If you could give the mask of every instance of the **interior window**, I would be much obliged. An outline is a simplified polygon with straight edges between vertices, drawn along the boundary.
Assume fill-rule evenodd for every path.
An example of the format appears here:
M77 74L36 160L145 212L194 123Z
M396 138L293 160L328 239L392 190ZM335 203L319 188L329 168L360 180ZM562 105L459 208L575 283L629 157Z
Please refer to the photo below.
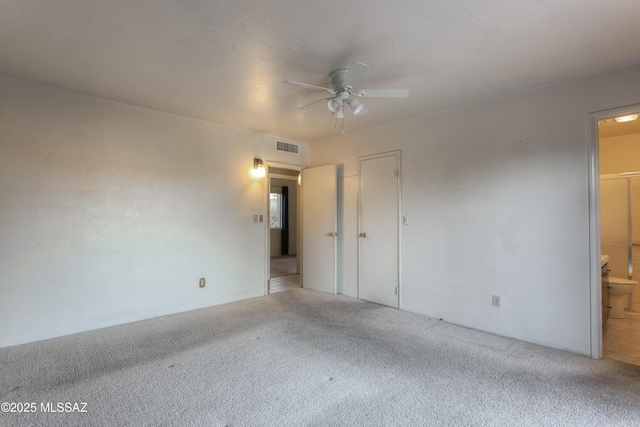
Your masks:
M270 229L282 229L282 194L274 193L270 193Z

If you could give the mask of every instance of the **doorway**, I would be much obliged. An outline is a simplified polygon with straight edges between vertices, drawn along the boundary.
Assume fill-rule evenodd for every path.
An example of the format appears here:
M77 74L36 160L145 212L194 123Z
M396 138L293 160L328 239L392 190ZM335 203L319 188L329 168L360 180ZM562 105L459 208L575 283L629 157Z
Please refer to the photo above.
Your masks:
M269 202L268 218L269 230L269 269L268 294L292 290L300 287L299 239L300 210L299 205L299 171L280 168L271 167L268 174Z
M359 158L359 288L360 298L372 302L400 309L400 177L400 152L396 151Z
M602 356L640 366L640 289L636 289L624 297L618 296L614 302L612 287L616 287L616 293L621 289L612 282L623 282L627 280L640 280L640 124L636 110L618 110L608 117L598 118L597 125L597 135L598 208L599 244L603 281L601 289L602 313Z

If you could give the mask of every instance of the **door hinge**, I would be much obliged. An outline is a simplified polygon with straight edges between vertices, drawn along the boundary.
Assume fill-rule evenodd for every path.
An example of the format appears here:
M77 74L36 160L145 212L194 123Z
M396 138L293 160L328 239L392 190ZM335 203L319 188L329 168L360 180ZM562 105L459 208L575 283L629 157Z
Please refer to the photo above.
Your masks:
M398 287L395 287L395 295L398 295Z
M395 169L395 177L398 177L399 175L399 170L397 169Z

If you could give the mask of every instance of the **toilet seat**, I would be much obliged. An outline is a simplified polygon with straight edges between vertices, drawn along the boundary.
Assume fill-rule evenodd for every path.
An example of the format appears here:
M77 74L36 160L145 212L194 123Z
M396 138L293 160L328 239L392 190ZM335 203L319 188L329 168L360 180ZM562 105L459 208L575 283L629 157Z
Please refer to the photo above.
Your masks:
M637 285L638 283L637 281L615 277L610 276L608 279L609 283L609 284L628 285Z

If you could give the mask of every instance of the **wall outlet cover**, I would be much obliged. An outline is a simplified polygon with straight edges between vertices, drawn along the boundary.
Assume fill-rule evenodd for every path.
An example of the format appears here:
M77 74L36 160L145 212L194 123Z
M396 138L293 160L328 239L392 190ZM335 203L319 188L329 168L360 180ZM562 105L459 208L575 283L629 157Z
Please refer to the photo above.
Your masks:
M199 282L199 286L200 288L204 288L206 283L205 282L205 278L200 278Z
M500 307L500 296L494 295L492 297L492 305L496 307Z

